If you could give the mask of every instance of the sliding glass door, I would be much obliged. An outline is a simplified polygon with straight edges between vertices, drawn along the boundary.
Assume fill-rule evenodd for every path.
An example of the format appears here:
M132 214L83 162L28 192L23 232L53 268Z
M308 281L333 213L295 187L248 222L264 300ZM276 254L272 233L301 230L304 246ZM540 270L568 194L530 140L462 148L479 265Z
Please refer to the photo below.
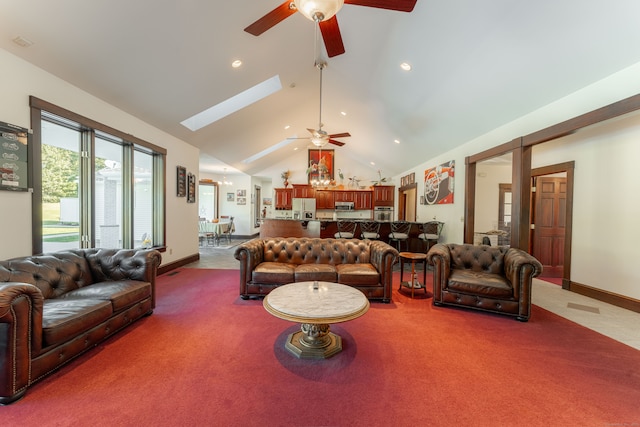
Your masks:
M40 150L42 166L42 218L39 230L34 230L34 253L43 253L68 249L99 247L104 248L126 248L160 246L164 243L164 154L146 145L133 143L115 135L42 110L40 126Z
M80 175L80 156L82 140L82 135L80 131L49 122L43 122L42 129L42 231L43 252L47 252L81 247L79 183Z

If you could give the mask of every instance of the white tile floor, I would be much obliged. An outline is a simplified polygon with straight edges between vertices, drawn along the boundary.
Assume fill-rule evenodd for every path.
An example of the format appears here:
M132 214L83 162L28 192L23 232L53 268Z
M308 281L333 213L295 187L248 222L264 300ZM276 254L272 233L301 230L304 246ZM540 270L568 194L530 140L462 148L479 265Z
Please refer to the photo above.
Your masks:
M621 308L572 292L563 289L557 285L539 280L534 278L534 285L532 293L532 302L538 306L602 334L640 350L640 314L632 311Z
M640 314L624 309L572 292L563 289L558 285L534 279L534 286L532 294L532 302L538 306L618 341L640 350ZM239 263L234 257L235 247L225 248L206 247L200 249L200 260L186 266L192 268L206 268L239 269ZM241 243L241 241L235 241L231 244Z

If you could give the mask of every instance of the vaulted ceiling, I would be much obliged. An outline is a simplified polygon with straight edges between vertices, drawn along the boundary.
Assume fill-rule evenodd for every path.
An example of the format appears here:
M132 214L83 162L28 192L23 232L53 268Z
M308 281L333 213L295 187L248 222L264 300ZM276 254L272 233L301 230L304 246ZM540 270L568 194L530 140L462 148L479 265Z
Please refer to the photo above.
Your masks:
M367 164L373 162L388 175L395 175L624 68L640 61L640 3L636 0L418 0L413 12L409 13L345 4L337 15L346 53L328 59L323 75L323 129L330 133L350 132L351 137L341 139L347 145L335 148L343 157ZM290 140L269 154L251 161L246 160L291 137L308 137L307 128L317 128L319 117L319 70L314 66L316 45L315 24L297 12L256 38L243 29L282 3L278 0L179 0L93 0L0 0L0 48L7 50L107 102L199 148L213 173L228 167L256 176L297 148L310 146L307 139ZM194 132L180 122L277 75L283 89ZM18 36L34 44L23 48L13 41ZM400 69L402 61L412 65L411 72ZM243 64L237 69L230 64L238 58Z

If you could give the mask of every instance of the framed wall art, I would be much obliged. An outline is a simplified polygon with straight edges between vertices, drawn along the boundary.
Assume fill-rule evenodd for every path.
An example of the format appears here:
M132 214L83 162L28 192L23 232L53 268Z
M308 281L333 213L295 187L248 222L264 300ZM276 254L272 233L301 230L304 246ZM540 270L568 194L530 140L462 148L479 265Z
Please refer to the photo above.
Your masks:
M234 202L235 200L235 194L233 192L229 192L228 194L227 192L227 196L226 200L229 202Z
M313 181L334 180L334 166L335 162L334 151L333 149L308 149L308 182L311 183Z
M196 199L196 182L195 175L189 172L187 176L188 180L188 191L187 202L190 203L195 203Z
M30 132L28 129L13 125L4 122L0 122L0 190L23 191L28 191L28 178L29 174L28 163L28 143Z
M186 168L181 166L177 166L177 196L180 197L185 197L187 193L187 181L186 183L187 175Z
M454 196L454 171L455 161L453 160L435 167L425 170L424 177L424 197L427 205L442 204L452 204Z

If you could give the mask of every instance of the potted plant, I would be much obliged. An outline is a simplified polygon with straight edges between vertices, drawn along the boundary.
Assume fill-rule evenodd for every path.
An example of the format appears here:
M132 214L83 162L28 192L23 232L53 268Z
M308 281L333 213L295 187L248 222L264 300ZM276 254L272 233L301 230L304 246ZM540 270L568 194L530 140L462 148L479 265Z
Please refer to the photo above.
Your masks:
M283 179L283 183L286 189L288 187L289 183L288 179L289 179L291 173L290 170L286 170L281 173L281 178Z
M382 184L387 182L388 181L386 177L382 177L381 172L381 170L376 171L378 172L379 177L377 181L372 181L373 186L382 185Z

